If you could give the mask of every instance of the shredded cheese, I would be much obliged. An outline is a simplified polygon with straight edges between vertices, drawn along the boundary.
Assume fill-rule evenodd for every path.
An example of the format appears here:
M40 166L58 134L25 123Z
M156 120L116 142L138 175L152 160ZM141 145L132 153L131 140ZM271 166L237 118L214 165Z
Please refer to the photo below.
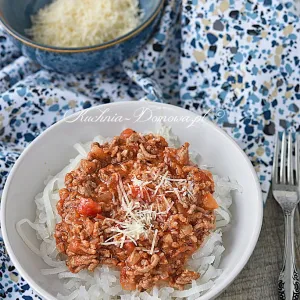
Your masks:
M157 234L158 234L158 230L156 229L154 233L154 235L151 248L150 253L151 256L154 252L154 250Z
M168 175L168 170L162 177L161 175L161 180L159 184L157 186L155 190L154 195L156 195L158 191L161 187L162 186L164 185L165 181L166 180Z
M116 0L112 1L104 0L55 0L49 5L39 10L37 14L31 17L33 26L25 32L36 42L46 45L60 47L79 47L92 46L113 40L126 34L137 27L141 19L141 13L138 0Z
M146 185L151 183L153 181L146 181L146 182L142 180L139 180L135 175L132 180L133 185L137 187L142 187L146 186Z
M154 227L153 222L158 218L162 223L164 220L163 215L167 215L174 204L171 198L166 199L166 194L172 193L177 197L180 203L184 204L184 197L194 198L192 191L193 185L186 179L169 178L169 171L159 169L153 170L144 173L148 176L142 176L142 180L133 175L130 183L124 185L120 176L119 176L117 188L118 194L118 200L122 207L124 213L121 219L123 221L106 218L117 225L111 227L111 232L116 233L104 241L103 245L116 245L122 248L125 242L131 241L137 246L137 242L141 236L148 238L153 237L150 249L144 250L153 256L157 236L158 234L158 229ZM135 188L139 188L141 192L139 196L149 201L136 201L135 197L132 191ZM149 196L148 190L151 190L151 197L155 197L154 203ZM154 188L147 188L150 183Z
M154 211L152 206L146 208L141 206L139 202L132 201L128 196L126 192L121 178L119 178L118 190L119 198L125 213L125 217L124 221L120 222L120 221L108 218L107 219L116 223L118 226L111 228L111 232L116 232L116 234L105 241L102 245L120 245L120 248L123 248L124 243L128 241L132 241L136 245L136 241L143 235L147 237L149 236L149 232L152 231L152 222L156 217L156 211Z
M177 188L174 188L174 192L176 195L180 203L182 201L181 197Z

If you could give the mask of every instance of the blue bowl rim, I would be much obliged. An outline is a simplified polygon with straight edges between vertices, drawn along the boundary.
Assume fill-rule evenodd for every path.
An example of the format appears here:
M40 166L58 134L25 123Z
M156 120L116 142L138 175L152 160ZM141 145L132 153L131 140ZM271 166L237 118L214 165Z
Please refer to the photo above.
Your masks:
M74 48L65 48L49 46L43 45L35 42L24 36L20 34L11 27L5 19L3 15L0 10L0 24L2 24L9 34L21 42L28 46L42 50L51 52L62 53L80 53L84 52L95 51L109 48L116 45L128 40L138 34L146 28L157 16L162 9L164 4L164 0L160 0L157 6L152 14L142 23L135 29L126 34L111 41L93 46Z

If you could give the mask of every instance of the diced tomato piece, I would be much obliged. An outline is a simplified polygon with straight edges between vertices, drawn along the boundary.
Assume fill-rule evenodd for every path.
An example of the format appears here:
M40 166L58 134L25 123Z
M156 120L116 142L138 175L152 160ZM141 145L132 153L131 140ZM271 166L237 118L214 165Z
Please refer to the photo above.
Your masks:
M101 220L105 219L105 216L101 215L102 214L97 214L96 217L96 219L103 219Z
M130 137L134 132L135 134L135 131L129 128L128 128L123 131L122 132L120 136L122 139L126 139Z
M120 283L123 289L127 291L131 291L136 290L136 281L131 279L130 277L129 279L127 275L128 267L124 266L125 267L121 267L120 272Z
M124 247L128 254L130 254L135 250L135 246L133 242L128 242L124 244Z
M213 194L209 193L205 195L204 195L203 199L203 203L204 207L205 208L209 210L213 210L218 208L219 207L216 201L212 195Z
M129 149L133 151L134 152L138 152L139 148L138 144L134 144L130 145Z
M149 203L150 202L154 200L151 200L151 198L152 192L148 190L145 188L143 190L143 200Z
M137 197L140 193L140 188L138 187L131 187L131 194L133 198L137 198Z
M150 190L146 189L146 193L150 196L148 197L152 197L154 193L152 190Z
M148 201L152 194L150 190L149 192L145 187L139 188L141 187L131 187L131 194L134 199L140 198L142 200Z
M88 216L89 217L93 217L101 213L101 205L90 198L81 198L81 201L79 205L77 210L80 215Z

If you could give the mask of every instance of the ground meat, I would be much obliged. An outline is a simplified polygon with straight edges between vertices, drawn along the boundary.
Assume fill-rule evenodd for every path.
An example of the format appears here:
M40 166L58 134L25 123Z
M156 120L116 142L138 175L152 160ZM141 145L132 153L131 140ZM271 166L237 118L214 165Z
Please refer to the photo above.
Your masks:
M87 157L80 162L79 167L66 175L64 188L59 191L60 199L56 206L62 221L56 225L55 237L58 251L67 255L66 263L71 272L76 273L83 269L93 270L100 265L108 265L119 269L121 286L126 290L147 290L156 285L167 285L179 289L199 278L199 273L186 269L186 262L200 246L205 238L215 226L215 217L214 210L218 206L213 198L214 186L212 175L207 170L202 170L190 163L188 142L178 149L170 148L163 137L151 134L141 135L130 129L126 129L109 143L102 144L93 143ZM126 227L132 228L131 233L127 233Z

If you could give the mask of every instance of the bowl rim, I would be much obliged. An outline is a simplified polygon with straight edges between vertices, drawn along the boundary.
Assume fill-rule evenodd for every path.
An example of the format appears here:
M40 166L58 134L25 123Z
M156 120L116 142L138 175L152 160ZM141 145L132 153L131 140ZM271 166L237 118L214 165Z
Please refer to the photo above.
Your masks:
M257 221L251 235L249 237L249 242L238 264L234 265L229 276L209 290L202 296L198 299L205 300L213 299L221 294L236 278L248 262L257 244L261 231L263 219L263 201L261 187L257 175L253 166L245 152L241 149L234 139L230 136L221 128L209 120L203 118L203 122L210 126L224 137L230 140L237 150L237 151L241 153L247 164L255 183L255 189L258 202L262 204L258 206L257 217ZM7 195L10 184L14 176L14 174L26 153L30 151L41 137L47 132L48 132L59 126L68 119L80 114L84 110L80 110L59 121L45 130L32 142L26 147L12 168L6 181L2 196L1 207L1 213L0 218L3 238L6 249L14 265L25 280L40 296L44 297L48 300L57 300L51 294L39 285L27 274L26 270L22 267L14 253L9 241L6 228L6 207ZM86 109L88 111L105 106L109 107L114 106L119 106L121 110L123 105L138 105L138 103L145 103L145 101L123 101L121 102L117 102L99 105ZM156 105L167 108L171 107L179 112L186 109L169 104L147 101L147 105ZM197 115L193 111L187 111L192 114Z
M0 13L0 24L2 24L8 33L16 39L21 42L28 46L42 50L57 53L82 53L100 50L106 49L126 41L130 39L138 34L144 30L158 15L162 9L164 5L165 0L159 0L157 6L152 14L143 22L137 26L137 27L126 34L119 37L110 41L92 46L71 48L65 47L61 47L49 46L38 43L34 41L19 33L11 27L4 17L1 10Z

